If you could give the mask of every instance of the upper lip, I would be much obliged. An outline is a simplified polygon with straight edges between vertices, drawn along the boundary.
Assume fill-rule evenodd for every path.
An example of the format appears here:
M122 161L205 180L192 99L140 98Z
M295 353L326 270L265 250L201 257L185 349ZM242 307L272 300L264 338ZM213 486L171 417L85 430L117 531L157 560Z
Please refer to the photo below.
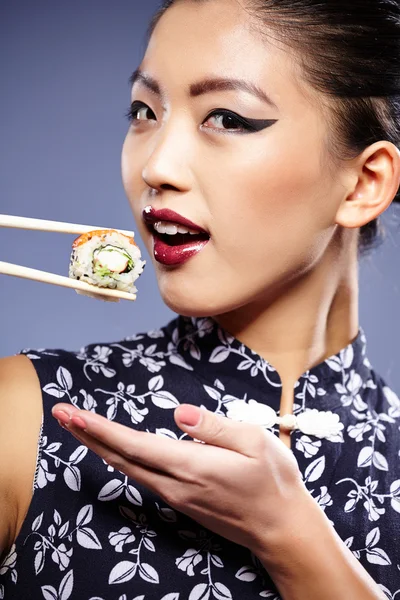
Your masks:
M149 208L143 210L142 215L143 219L147 225L151 225L157 222L162 221L178 224L196 231L209 235L207 231L198 225L186 218L172 210L166 208L157 210L150 206Z

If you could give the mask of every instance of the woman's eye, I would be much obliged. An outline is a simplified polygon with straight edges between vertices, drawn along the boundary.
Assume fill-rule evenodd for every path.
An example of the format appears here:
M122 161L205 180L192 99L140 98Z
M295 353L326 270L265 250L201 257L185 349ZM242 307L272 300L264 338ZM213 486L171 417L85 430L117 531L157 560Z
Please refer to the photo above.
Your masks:
M154 112L146 105L140 102L133 102L128 111L126 115L129 121L134 122L153 120L157 119L156 118Z
M225 131L239 130L240 131L251 131L255 129L243 119L233 113L229 111L220 111L216 111L209 115L207 119L203 125L205 128L218 129ZM212 125L205 125L208 121Z

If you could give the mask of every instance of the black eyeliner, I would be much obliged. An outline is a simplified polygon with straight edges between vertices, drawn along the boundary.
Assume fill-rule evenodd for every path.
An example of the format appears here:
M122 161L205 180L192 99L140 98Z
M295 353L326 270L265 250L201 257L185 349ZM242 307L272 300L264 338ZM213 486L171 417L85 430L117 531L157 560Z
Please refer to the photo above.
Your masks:
M236 113L233 112L226 109L215 109L207 116L206 120L216 115L224 115L229 117L235 120L248 130L248 133L260 131L272 125L278 121L278 119L251 119L242 117ZM228 128L226 131L229 132Z

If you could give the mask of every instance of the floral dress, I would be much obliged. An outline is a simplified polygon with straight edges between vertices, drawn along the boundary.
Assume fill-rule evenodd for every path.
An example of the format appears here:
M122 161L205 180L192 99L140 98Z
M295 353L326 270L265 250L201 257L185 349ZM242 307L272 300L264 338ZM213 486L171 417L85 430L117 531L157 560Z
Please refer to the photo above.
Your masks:
M212 319L178 317L162 329L134 336L117 343L90 345L78 352L24 350L36 368L43 394L44 416L40 437L33 498L19 536L0 568L0 598L24 600L151 600L243 600L260 598L281 599L272 581L258 559L247 549L220 537L174 509L133 480L116 471L60 427L51 414L51 407L61 400L134 428L183 441L188 438L174 423L173 410L181 403L193 403L221 415L261 415L266 405L279 412L281 379L272 365L221 329ZM388 597L400 599L400 400L372 368L366 354L366 337L361 327L355 340L345 348L303 374L296 384L294 413L299 416L310 409L334 412L344 427L322 439L298 430L292 432L292 448L306 485L344 541ZM278 435L276 424L271 430Z

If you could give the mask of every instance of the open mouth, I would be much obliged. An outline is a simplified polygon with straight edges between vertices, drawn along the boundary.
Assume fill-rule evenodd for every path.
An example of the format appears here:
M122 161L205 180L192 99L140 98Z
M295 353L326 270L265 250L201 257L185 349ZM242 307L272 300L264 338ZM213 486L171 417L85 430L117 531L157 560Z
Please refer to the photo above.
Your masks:
M157 238L165 244L172 247L192 244L196 244L207 241L211 238L206 232L200 232L180 225L176 223L163 221L159 221L152 224L147 224L149 231Z
M184 263L201 252L211 239L209 233L188 219L169 209L164 208L156 211L153 207L149 206L143 210L143 218L146 225L153 238L153 254L156 261L166 266L176 266Z

